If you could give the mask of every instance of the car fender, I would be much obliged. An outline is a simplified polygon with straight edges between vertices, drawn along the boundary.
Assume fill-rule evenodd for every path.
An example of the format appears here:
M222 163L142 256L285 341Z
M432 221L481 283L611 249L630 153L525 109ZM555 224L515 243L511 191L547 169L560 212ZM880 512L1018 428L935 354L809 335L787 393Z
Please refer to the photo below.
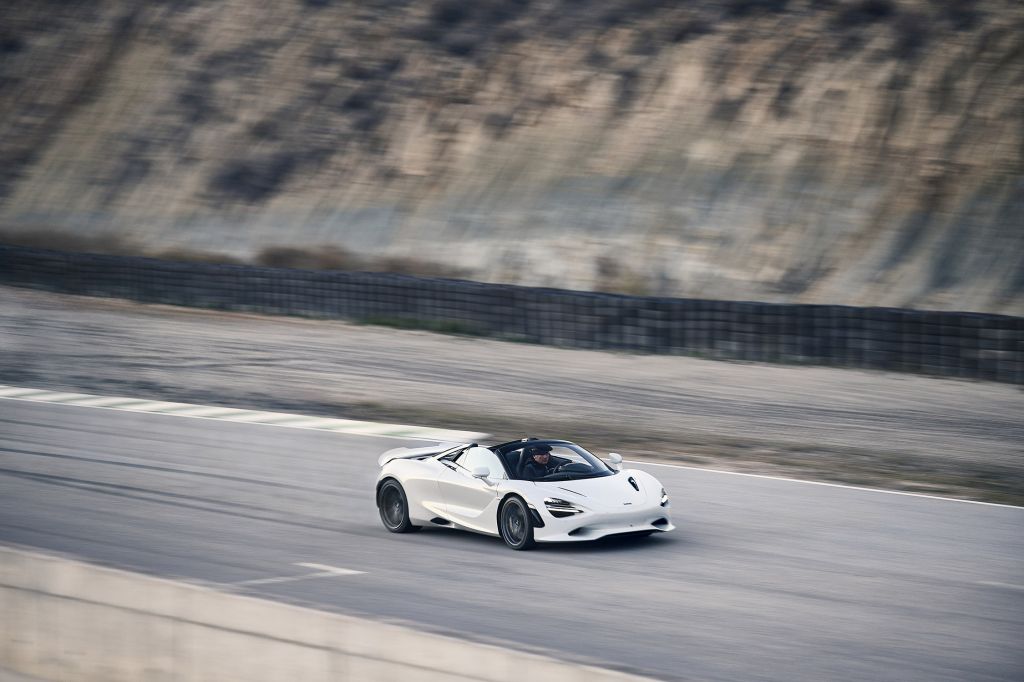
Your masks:
M410 518L416 525L425 525L438 516L445 517L445 506L435 477L427 462L410 459L397 459L387 463L382 469L377 479L375 490L379 491L381 483L388 478L393 478L401 484L406 495Z

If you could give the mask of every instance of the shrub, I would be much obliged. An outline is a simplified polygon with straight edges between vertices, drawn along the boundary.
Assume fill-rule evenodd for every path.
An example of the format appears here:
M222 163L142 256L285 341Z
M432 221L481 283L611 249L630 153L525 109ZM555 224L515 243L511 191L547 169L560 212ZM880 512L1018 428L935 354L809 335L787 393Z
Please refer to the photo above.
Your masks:
M297 164L296 156L290 152L281 152L261 159L239 160L230 162L211 179L210 188L214 193L254 203L265 200L272 196L293 172Z
M384 121L386 117L384 109L373 108L358 116L352 123L353 129L362 132L371 132L379 127Z
M473 3L472 0L443 0L435 4L431 11L431 19L434 24L443 27L453 27L458 25L467 20L471 16Z
M951 23L954 30L961 31L971 30L976 26L980 17L980 13L976 7L976 0L951 0L944 3L945 14L945 18Z
M445 38L444 45L446 51L455 56L462 57L467 57L473 55L478 49L480 45L479 39L475 36L467 32L462 32Z
M857 27L874 23L884 20L895 14L896 10L892 0L861 0L843 8L837 15L835 21L835 27L842 29Z
M508 26L505 26L498 30L494 36L494 40L499 44L507 44L519 42L524 39L524 35L522 31L516 28Z
M249 134L256 139L265 140L273 140L278 139L280 131L280 126L278 122L272 119L264 119L253 124L249 129Z
M360 61L354 61L346 66L345 73L346 77L354 80L365 81L374 80L377 75L376 71Z
M243 261L223 253L206 251L182 247L176 247L146 254L164 260L199 263L218 264L231 264L236 265L243 264Z
M784 11L788 4L788 0L731 0L725 7L726 15L732 17L743 17L758 12L772 13Z
M273 246L262 249L255 258L257 264L272 267L315 270L359 270L363 264L361 260L343 248L331 245L326 245L321 247L305 248L282 246Z
M492 132L495 136L500 138L508 129L513 124L514 118L514 114L493 112L485 116L484 123L488 130Z
M907 13L899 16L894 27L896 35L893 51L896 57L902 59L912 59L927 42L928 36L928 30L927 17L918 13Z
M408 257L391 256L381 258L368 264L368 269L377 271L426 277L458 278L465 276L466 272L445 264Z
M672 43L682 43L702 36L713 32L712 26L703 20L690 18L667 32L667 39Z
M628 109L634 102L638 94L640 78L640 72L636 69L626 69L619 73L618 89L616 101L616 106L621 110Z
M709 115L709 119L725 123L730 123L736 120L746 103L746 96L742 96L735 98L720 98L714 105Z
M355 90L346 97L341 104L341 109L347 111L359 111L369 109L373 102L373 96L368 90Z
M479 7L480 17L480 21L485 24L492 25L502 24L513 20L519 17L527 8L529 3L523 1L495 0L488 3L481 3Z
M221 118L222 114L213 101L212 88L201 82L189 84L177 97L177 103L182 111L183 118L191 125L197 125L209 121Z
M1 38L0 39L0 54L14 54L20 52L24 49L24 42L19 37L13 36L6 36Z
M798 87L788 80L784 80L780 85L771 106L773 112L777 118L783 118L789 115L790 111L790 104L799 91Z
M103 233L92 235L75 233L66 228L58 228L39 226L0 230L0 243L17 246L73 252L127 255L139 253L139 246L126 237L110 233Z

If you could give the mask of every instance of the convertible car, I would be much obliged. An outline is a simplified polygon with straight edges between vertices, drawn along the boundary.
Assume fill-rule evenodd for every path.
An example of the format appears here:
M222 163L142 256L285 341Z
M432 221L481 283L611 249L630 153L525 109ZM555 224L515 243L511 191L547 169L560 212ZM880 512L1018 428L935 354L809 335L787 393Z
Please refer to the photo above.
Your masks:
M622 469L622 458L614 453L609 456L610 465L571 441L528 438L488 447L470 443L444 443L429 447L392 449L379 456L381 471L376 484L376 501L382 522L390 532L405 533L429 525L467 530L499 537L514 550L528 549L538 542L567 542L592 540L611 535L644 535L672 530L669 496L656 478L640 470Z

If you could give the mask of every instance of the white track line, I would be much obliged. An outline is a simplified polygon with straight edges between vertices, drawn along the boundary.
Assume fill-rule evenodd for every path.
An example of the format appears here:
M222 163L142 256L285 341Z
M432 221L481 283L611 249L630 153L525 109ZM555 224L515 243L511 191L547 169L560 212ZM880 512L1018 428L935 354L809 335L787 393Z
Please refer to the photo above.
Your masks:
M112 407L117 405L130 403L135 401L129 399L114 397L90 397L68 401L68 404L79 406L92 407Z
M1024 585L1012 584L994 581L980 581L975 584L982 586L993 587L1018 591L1024 591Z
M963 499L926 494L866 487L835 483L815 481L760 474L747 473L684 465L628 460L623 459L624 463L637 464L645 466L656 466L739 476L790 482L863 491L946 501L1024 510L1022 506Z
M235 408L214 407L198 406L172 410L166 413L175 416L205 417L208 418L224 418L230 415L236 414L241 411Z
M21 399L27 399L35 401L48 402L69 402L78 399L85 399L91 397L83 394L56 392L47 392L34 395L30 397Z
M181 404L161 401L144 401L136 403L130 403L118 406L114 409L133 411L152 413L161 413L181 406ZM58 401L49 401L53 403Z
M432 427L374 422L296 414L128 398L42 390L0 385L0 399L16 400L97 409L105 409L200 419L207 419L264 426L274 426L390 438L445 441L472 442L488 437L486 433L441 429Z
M0 386L0 397L11 397L9 398L28 396L35 394L43 394L48 392L37 389L30 389L8 386Z
M296 566L306 568L315 569L316 573L311 573L292 576L283 576L242 581L231 583L232 586L241 587L283 583L318 578L347 576L364 574L366 572L313 563L297 563Z
M317 570L321 572L342 576L346 575L363 574L366 572L315 563L297 563L296 566Z

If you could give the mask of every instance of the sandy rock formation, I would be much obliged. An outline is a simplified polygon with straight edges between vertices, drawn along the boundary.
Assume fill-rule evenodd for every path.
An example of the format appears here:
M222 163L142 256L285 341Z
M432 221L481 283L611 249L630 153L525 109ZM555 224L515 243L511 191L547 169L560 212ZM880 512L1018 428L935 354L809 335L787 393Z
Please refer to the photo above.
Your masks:
M652 0L223 1L109 0L95 3L33 2L9 10L0 34L0 239L97 249L267 259L267 247L285 246L334 265L448 273L492 281L695 297L885 305L1024 313L1024 5L1006 0L927 2L923 0L730 0L686 3Z

